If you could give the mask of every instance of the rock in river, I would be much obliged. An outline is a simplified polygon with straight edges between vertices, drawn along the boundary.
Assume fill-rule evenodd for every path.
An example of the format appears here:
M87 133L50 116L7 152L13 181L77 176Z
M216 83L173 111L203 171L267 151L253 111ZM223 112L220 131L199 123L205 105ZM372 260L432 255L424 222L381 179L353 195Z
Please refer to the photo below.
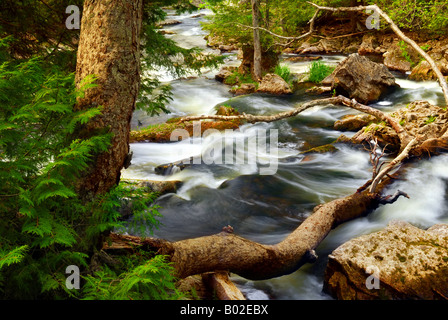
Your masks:
M263 78L258 88L257 92L258 92L281 95L284 94L291 94L292 92L291 88L290 87L283 78L276 74L268 73Z
M379 99L381 95L387 91L391 87L398 86L395 81L395 77L391 74L386 66L380 63L376 63L365 57L356 53L351 55L341 62L329 76L322 81L322 85L329 85L339 93L355 99L359 102L366 104Z
M388 299L421 299L425 300L442 299L448 299L448 224L435 225L426 230L421 229L402 221L392 221L386 228L378 232L358 237L345 243L331 253L325 274L324 289L337 299L349 300Z

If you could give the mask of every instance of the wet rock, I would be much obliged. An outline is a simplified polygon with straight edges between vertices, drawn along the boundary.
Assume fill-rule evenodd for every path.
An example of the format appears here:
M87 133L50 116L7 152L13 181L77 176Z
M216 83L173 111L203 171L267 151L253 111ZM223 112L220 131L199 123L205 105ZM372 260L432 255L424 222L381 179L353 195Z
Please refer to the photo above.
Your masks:
M291 94L292 92L291 88L290 87L286 81L278 75L277 74L267 73L263 78L257 90L257 92L274 94L278 95L287 94Z
M239 115L239 112L233 108L228 106L222 105L217 108L216 116L217 115L229 116L234 115Z
M319 44L320 45L314 46L310 46L302 50L301 49L301 54L320 54L325 52L324 48Z
M181 171L187 167L190 166L193 161L187 161L189 160L185 161L180 161L175 163L171 163L163 164L158 166L154 169L156 174L165 176L169 176Z
M339 93L355 99L359 102L366 104L376 100L391 87L398 86L395 82L395 78L389 71L385 65L373 62L369 59L358 54L352 54L340 63L332 73L321 82L325 85L331 84L332 89L335 89Z
M242 95L254 93L256 92L256 85L253 83L244 83L237 87L230 90L230 91L236 95Z
M182 184L182 183L183 182L174 180L168 181L145 180L144 180L140 180L139 182L138 180L138 185L145 188L150 192L156 192L160 194L173 193L177 191L178 189Z
M366 126L377 119L374 116L365 114L361 114L359 115L348 115L339 120L334 123L334 130L349 131L357 131Z
M331 86L314 86L306 90L307 93L316 94L320 94L327 93L331 92L332 89Z
M181 24L181 21L173 19L167 19L165 20L158 23L157 22L157 26L161 27L162 26L167 26Z
M157 32L161 33L159 34L168 35L176 34L176 32L171 30L167 30L161 29Z
M399 51L399 49L392 49L391 51L387 51L384 55L384 63L390 70L394 70L402 72L407 72L411 70L411 66L412 66L411 62L404 59Z
M387 150L391 152L398 151L400 147L400 140L397 134L391 127L387 126L383 121L379 123L373 123L365 127L360 130L351 138L351 142L355 144L368 144L370 140L376 139L379 145L383 147L387 145Z
M378 37L375 35L368 34L363 36L361 44L358 49L358 54L361 55L371 55L380 54L380 51L378 50L377 49L379 45Z
M321 39L319 43L320 43L320 45L326 53L330 54L333 53L340 53L342 49L342 42L336 39Z
M232 76L237 69L236 67L228 66L223 66L220 70L215 76L215 80L219 81L220 82L225 82L225 81L228 77Z
M328 145L324 145L312 148L306 151L300 153L302 154L325 153L332 153L337 151L337 149L334 145L330 144L326 144ZM306 160L301 160L304 161Z
M419 229L406 222L398 221L393 221L384 229L378 232L358 237L347 242L340 246L329 255L329 259L325 273L324 290L337 299L346 300L397 299L423 299L428 300L448 298L448 224L435 225L427 230Z
M322 58L322 56L313 56L301 55L299 56L295 56L286 58L286 59L284 60L293 62L310 61L321 60Z
M391 70L395 70L401 72L406 72L411 71L412 67L419 62L421 57L419 55L413 48L407 45L404 47L400 47L396 41L386 50L388 51L383 54L384 60L384 64Z
M437 80L437 77L433 71L429 63L425 60L421 61L418 65L413 68L410 75L409 74L409 79L416 81L420 81ZM448 75L448 63L446 59L442 57L442 59L436 62L436 65L439 69L443 75Z
M233 51L238 50L238 47L235 45L228 45L222 44L218 46L218 49L222 52L229 52Z
M414 101L407 106L396 111L389 115L397 122L412 136L416 137L422 141L428 139L440 137L445 132L448 114L448 111L433 105L426 101ZM384 147L387 143L389 151L396 151L399 147L399 138L395 131L383 122L373 121L372 123L364 127L360 130L351 138L351 142L357 144L366 143L373 139L377 139L379 144Z

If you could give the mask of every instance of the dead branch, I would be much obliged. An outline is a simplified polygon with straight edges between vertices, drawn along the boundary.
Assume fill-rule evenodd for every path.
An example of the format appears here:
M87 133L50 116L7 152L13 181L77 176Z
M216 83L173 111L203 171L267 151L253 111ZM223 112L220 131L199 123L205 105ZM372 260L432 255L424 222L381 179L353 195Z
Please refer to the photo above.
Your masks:
M374 192L378 184L385 175L400 164L408 157L411 150L413 148L418 144L418 140L414 137L406 146L400 154L395 158L383 169L379 172L372 182L371 186L370 187L370 192Z
M294 41L302 39L307 37L311 35L315 31L314 24L315 26L315 21L320 10L316 10L313 16L308 22L310 26L309 31L304 34L301 35L296 37L285 36L279 35L265 28L261 27L257 27L245 25L238 23L235 24L238 25L238 26L251 29L257 29L265 32L268 33L273 36L282 39L289 40L291 41L287 43L289 44ZM285 46L285 44L282 44L278 43L278 45Z
M304 111L314 106L319 105L333 104L334 105L344 105L364 113L366 113L374 116L380 120L387 122L397 133L402 143L410 140L411 138L401 125L390 116L387 114L377 109L359 103L354 99L350 99L340 95L338 96L329 98L313 100L300 105L294 109L273 115L257 115L247 114L227 116L221 115L211 115L189 116L179 119L179 122L203 120L223 120L227 121L238 120L243 120L250 123L263 122L271 122L295 116Z
M398 190L392 195L390 195L383 197L380 198L379 201L380 204L391 204L398 200L399 196L403 196L409 199L410 198L407 193L404 192L400 190Z
M377 5L373 5L352 7L337 7L339 8L321 6L311 2L306 1L313 6L318 10L322 10L336 12L351 12L371 10L378 13L390 26L397 36L401 38L405 42L408 44L422 56L430 65L433 71L436 75L443 92L446 104L448 106L448 86L446 81L443 75L440 70L435 63L434 60L411 39L404 34L387 14L380 9Z

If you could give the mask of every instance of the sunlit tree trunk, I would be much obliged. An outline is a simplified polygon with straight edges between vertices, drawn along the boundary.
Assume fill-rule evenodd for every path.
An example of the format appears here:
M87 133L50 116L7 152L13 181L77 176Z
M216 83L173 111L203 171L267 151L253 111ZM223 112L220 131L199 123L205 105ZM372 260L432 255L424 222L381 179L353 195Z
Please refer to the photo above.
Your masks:
M260 21L259 0L251 0L252 10L253 37L254 53L254 61L253 74L254 80L259 81L262 77L262 70L261 61L262 57L260 37L259 23Z
M121 169L128 159L130 122L135 105L139 90L140 54L140 37L142 18L143 0L86 0L84 4L83 17L82 17L76 69L76 84L79 85L81 80L92 74L96 76L98 86L87 91L84 99L79 99L76 108L80 110L99 105L103 106L102 113L77 131L77 137L85 138L100 132L109 132L114 133L109 151L97 155L89 171L81 178L77 187L79 193L86 198L106 192L119 181Z

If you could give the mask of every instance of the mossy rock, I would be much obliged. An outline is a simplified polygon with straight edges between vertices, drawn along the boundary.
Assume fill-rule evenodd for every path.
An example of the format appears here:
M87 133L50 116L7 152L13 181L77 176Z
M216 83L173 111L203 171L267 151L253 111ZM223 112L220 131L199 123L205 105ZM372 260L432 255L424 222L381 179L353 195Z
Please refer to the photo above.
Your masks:
M337 149L334 145L330 144L325 144L327 145L324 145L312 148L307 150L308 151L301 152L302 154L319 153L329 153L336 152L337 150Z

